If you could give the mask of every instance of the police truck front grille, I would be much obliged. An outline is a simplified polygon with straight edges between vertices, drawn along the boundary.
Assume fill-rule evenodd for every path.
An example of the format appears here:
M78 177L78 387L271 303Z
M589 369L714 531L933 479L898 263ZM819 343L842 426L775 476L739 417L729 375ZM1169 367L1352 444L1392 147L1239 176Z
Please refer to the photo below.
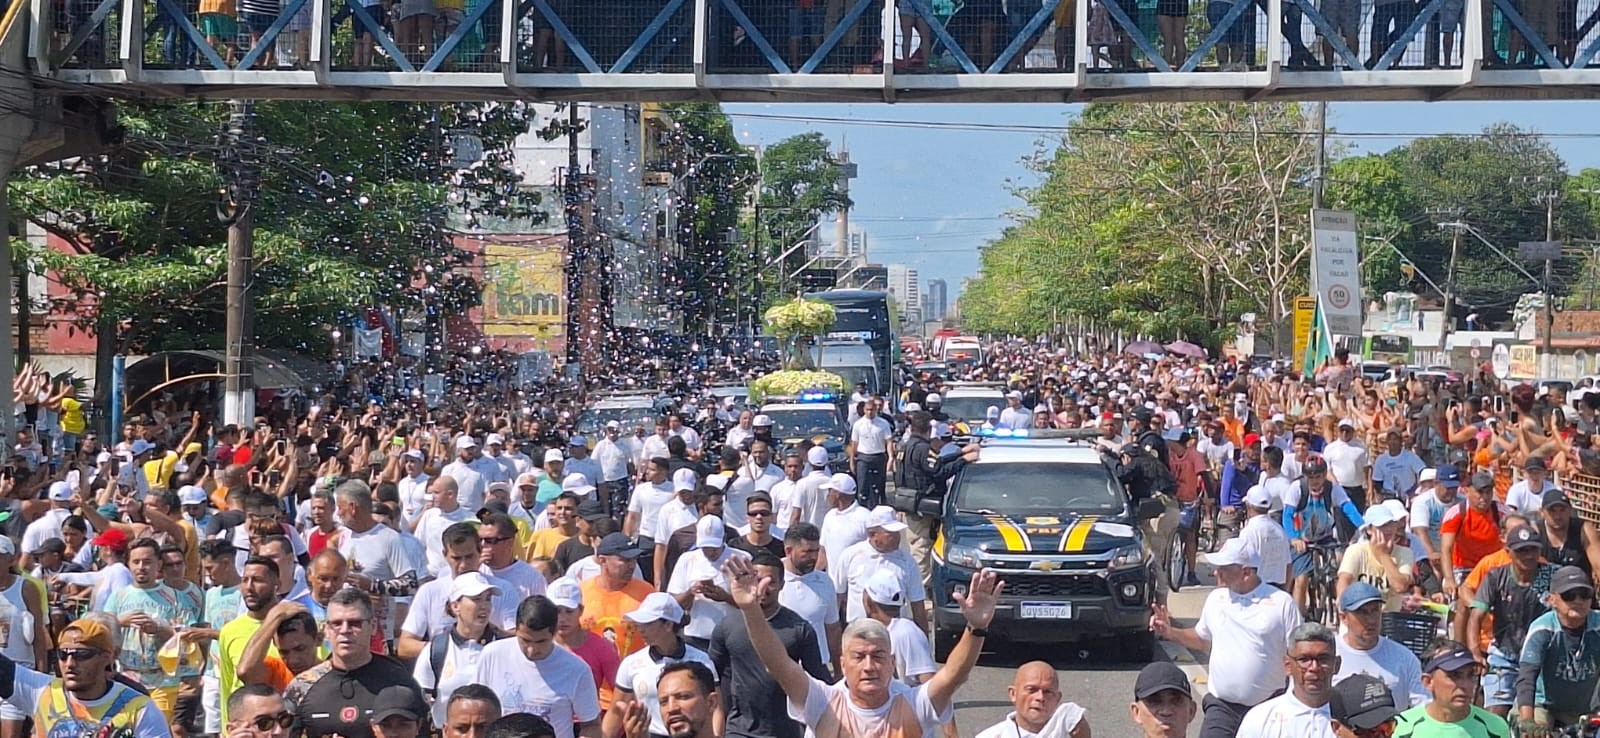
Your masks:
M1109 596L1110 592L1105 581L1099 577L1066 575L1020 574L1007 573L1003 578L1005 584L1003 592L1006 596L1020 598L1055 597L1100 597Z

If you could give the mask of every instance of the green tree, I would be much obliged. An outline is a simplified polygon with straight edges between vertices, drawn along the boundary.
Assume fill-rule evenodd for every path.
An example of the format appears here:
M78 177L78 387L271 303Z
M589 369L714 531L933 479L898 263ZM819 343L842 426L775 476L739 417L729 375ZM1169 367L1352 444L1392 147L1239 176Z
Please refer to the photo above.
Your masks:
M425 294L445 311L464 309L478 300L477 286L469 279L447 277L467 257L451 245L445 225L452 201L471 202L486 215L532 218L537 201L520 190L512 162L512 140L528 130L531 112L523 106L498 104L433 105L393 103L262 102L254 105L254 137L231 152L259 163L260 184L255 204L254 325L260 345L314 352L327 349L329 330L368 306L420 307ZM226 106L201 103L128 103L117 107L123 138L100 155L31 168L12 180L8 188L18 214L71 244L74 254L40 249L31 257L57 273L74 294L51 307L97 326L102 364L117 352L222 346L225 320L226 228L217 216L221 188L219 131L229 112ZM454 166L446 132L474 137L482 146L484 157L465 170Z
M756 218L762 244L761 251L775 258L795 243L806 238L817 240L816 236L807 234L823 215L847 208L852 204L842 187L840 163L831 150L831 143L820 133L811 132L790 137L768 147L762 152ZM797 250L773 269L781 270L783 278L801 267L808 258L803 250ZM782 278L768 284L775 288Z

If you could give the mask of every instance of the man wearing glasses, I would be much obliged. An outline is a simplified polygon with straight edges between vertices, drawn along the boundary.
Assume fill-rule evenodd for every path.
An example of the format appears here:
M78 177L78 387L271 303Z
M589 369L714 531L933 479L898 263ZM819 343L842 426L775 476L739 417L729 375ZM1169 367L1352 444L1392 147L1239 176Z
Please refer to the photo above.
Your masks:
M301 734L307 738L323 738L336 735L346 738L374 738L373 720L379 694L397 685L410 691L411 714L419 716L429 713L422 691L405 666L395 659L375 657L370 642L376 623L371 598L364 592L348 588L337 592L329 603L325 630L332 647L327 660L299 674L284 693L300 725ZM422 735L421 723L413 721L413 729L418 736ZM393 705L391 696L386 696L385 706ZM396 738L386 732L383 738Z
M0 673L11 672L10 685L0 684L11 704L32 709L35 728L42 735L99 735L106 726L119 735L129 735L133 738L171 738L171 732L165 717L150 698L113 679L116 650L115 637L107 626L93 620L81 619L67 626L61 633L58 652L61 677L55 678L0 658Z
M1423 680L1433 698L1428 702L1402 712L1397 719L1392 738L1430 738L1434 736L1466 736L1470 738L1505 738L1511 734L1506 719L1473 704L1484 672L1483 666L1464 645L1456 641L1441 641L1424 654Z
M1594 711L1597 684L1600 680L1600 612L1593 611L1594 588L1588 575L1576 566L1564 566L1553 573L1548 600L1551 610L1532 620L1522 649L1515 686L1515 702L1522 736L1541 736L1573 724L1583 715Z
M226 738L285 738L294 719L293 714L288 711L280 694L267 684L251 684L243 687L232 694L230 698L229 712L232 717L225 732Z
M1320 622L1301 623L1289 635L1289 648L1283 663L1290 677L1290 688L1283 694L1256 705L1243 718L1237 734L1240 738L1331 738L1335 736L1328 705L1333 688L1333 677L1339 667L1335 634Z

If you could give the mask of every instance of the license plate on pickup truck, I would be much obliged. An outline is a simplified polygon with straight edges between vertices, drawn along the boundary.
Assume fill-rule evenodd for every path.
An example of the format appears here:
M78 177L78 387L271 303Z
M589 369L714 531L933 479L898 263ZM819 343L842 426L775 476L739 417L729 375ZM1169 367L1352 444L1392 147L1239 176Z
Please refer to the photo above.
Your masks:
M1025 619L1070 619L1072 615L1072 604L1068 602L1022 602L1019 607L1019 617Z

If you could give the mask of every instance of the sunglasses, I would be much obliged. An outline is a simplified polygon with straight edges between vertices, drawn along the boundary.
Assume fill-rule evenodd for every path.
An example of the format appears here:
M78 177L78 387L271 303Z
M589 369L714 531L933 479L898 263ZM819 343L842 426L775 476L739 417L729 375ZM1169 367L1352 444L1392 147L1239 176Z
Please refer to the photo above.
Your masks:
M1368 729L1352 729L1352 733L1359 738L1390 738L1395 732L1397 721L1392 719L1376 727Z
M771 510L755 510L746 512L747 517L767 517L773 514Z
M1588 601L1593 600L1594 596L1593 590L1581 589L1579 590L1572 590L1559 594L1562 600L1569 603L1577 601Z
M259 715L252 719L251 724L257 731L265 732L271 730L274 726L287 729L293 725L294 715L286 710L273 715Z
M105 652L95 648L67 648L58 651L58 659L63 662L74 660L81 662L97 658Z
M482 545L494 545L506 541L511 540L513 536L480 536L479 540Z

